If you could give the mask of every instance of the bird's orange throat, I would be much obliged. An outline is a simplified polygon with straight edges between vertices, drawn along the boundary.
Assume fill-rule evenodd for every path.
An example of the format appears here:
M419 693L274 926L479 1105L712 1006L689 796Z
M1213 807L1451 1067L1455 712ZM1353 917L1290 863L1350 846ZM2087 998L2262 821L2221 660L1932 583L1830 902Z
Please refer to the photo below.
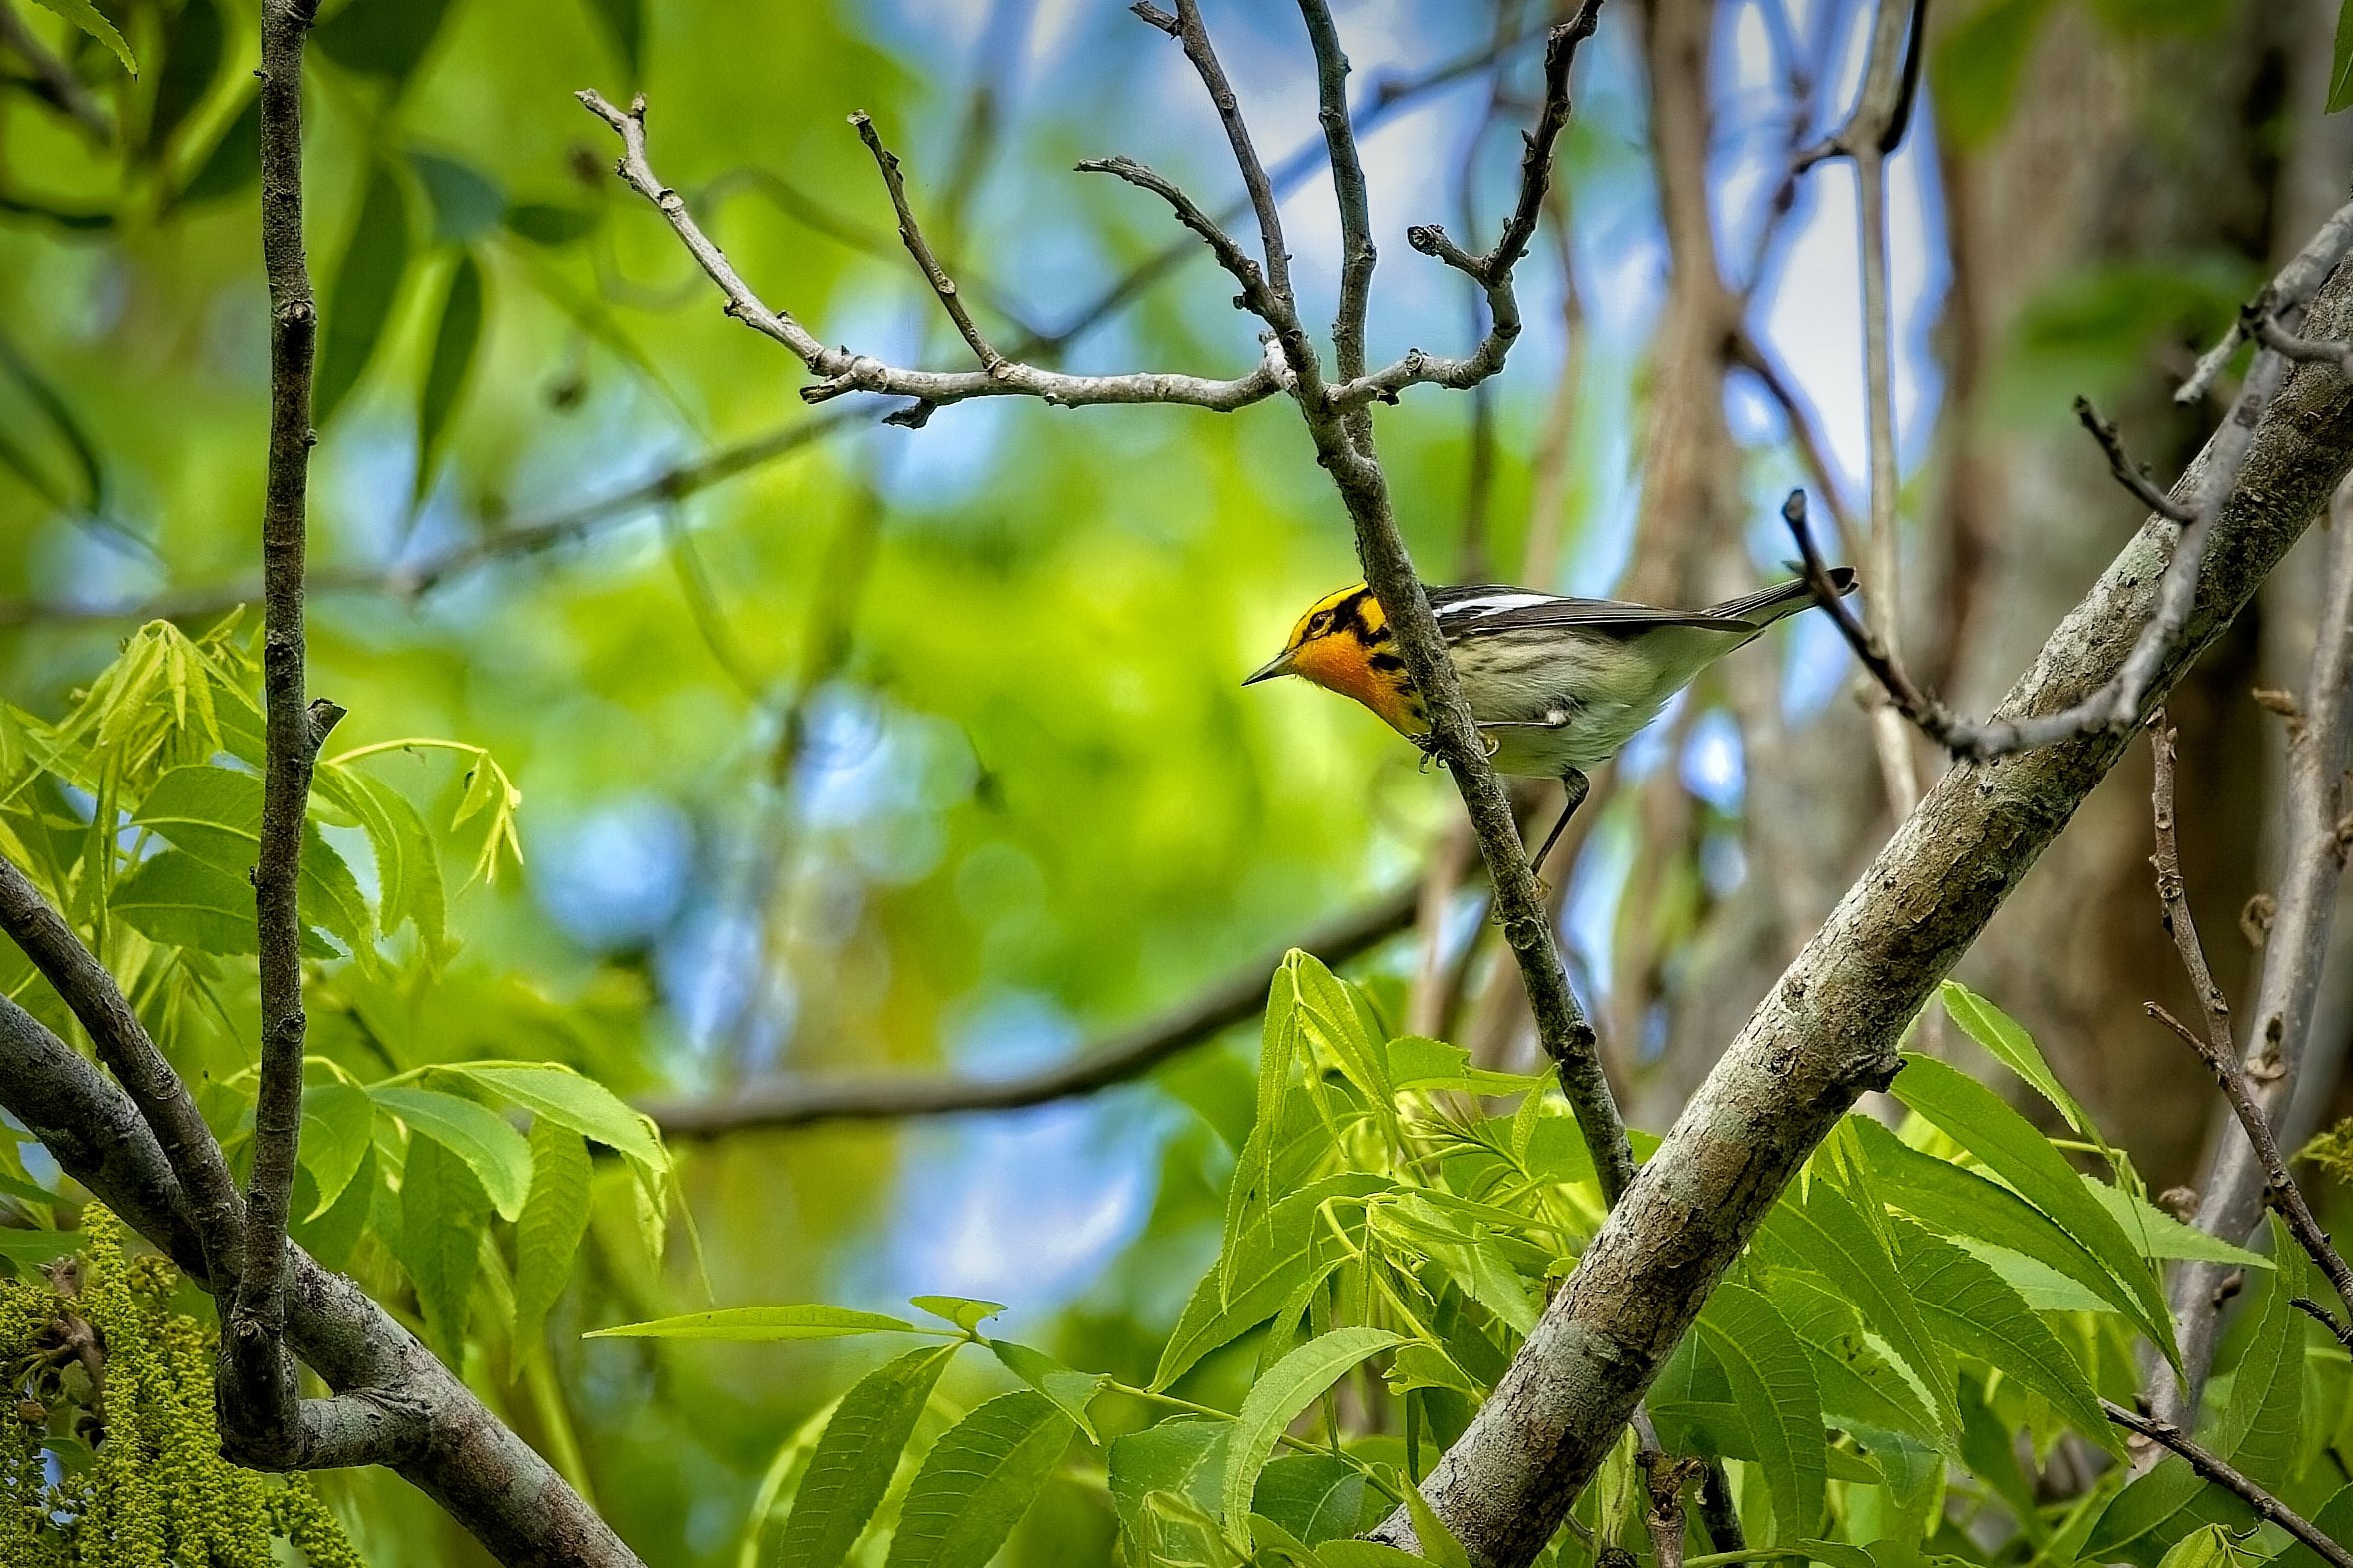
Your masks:
M1394 653L1387 648L1369 649L1358 638L1344 634L1313 639L1298 646L1292 661L1293 671L1314 684L1357 701L1401 733L1414 735L1428 727L1411 681Z

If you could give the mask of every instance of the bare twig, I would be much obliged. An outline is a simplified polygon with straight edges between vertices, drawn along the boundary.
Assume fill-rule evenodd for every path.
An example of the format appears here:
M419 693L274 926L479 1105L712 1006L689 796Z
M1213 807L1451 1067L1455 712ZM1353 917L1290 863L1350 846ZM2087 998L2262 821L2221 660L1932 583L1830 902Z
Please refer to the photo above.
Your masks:
M2267 1202L2283 1217L2299 1244L2329 1279L2342 1300L2353 1307L2353 1273L2318 1222L2286 1164L2245 1069L2232 1048L2217 1050L2211 1040L2190 1028L2159 1003L2144 1003L2147 1013L2193 1047L2215 1076L2265 1170ZM2353 1348L2353 1329L2326 1308L2306 1298L2293 1303L2327 1327L2335 1338Z
M1009 360L980 371L940 372L894 368L869 357L825 346L789 314L766 306L704 233L677 192L661 183L646 160L645 104L641 95L625 113L590 89L577 95L582 104L620 135L625 153L615 167L626 183L658 208L703 270L724 293L728 313L789 349L822 379L801 389L802 400L816 404L853 391L908 398L925 409L983 396L1028 395L1061 406L1130 403L1174 403L1222 412L1246 406L1276 392L1279 382L1265 364L1242 377L1221 381L1187 375L1145 372L1106 376L1072 376Z
M1299 0L1317 66L1320 123L1333 176L1342 229L1340 282L1333 334L1336 374L1343 382L1364 374L1366 320L1377 252L1373 242L1366 182L1347 102L1347 80L1351 67L1342 48L1327 0ZM1359 440L1370 439L1369 414L1360 411Z
M987 342L962 301L955 281L949 276L924 238L905 190L899 159L883 145L869 116L861 110L848 118L878 164L898 222L898 235L961 337L985 370L994 375L1007 361Z
M2262 1518L2283 1529L2336 1568L2353 1568L2353 1555L2224 1459L2191 1439L2173 1422L2147 1417L2102 1398L2101 1406L2109 1421L2165 1447L2184 1459L2197 1473L2235 1494Z
M996 1079L912 1075L791 1079L747 1088L724 1099L659 1102L644 1107L669 1137L696 1138L753 1130L779 1130L838 1120L884 1120L1026 1107L1095 1092L1138 1076L1264 1010L1268 975L1282 960L1279 952L1233 973L1162 1017L1094 1043L1063 1062L1020 1076ZM1357 956L1409 926L1418 898L1410 886L1293 943L1333 965Z
M2152 479L2146 467L2132 460L2115 425L2101 417L2088 399L2078 396L2073 407L2079 421L2099 445L2109 465L2112 476L2152 512L2184 526L2194 520L2193 514L2173 501Z
M2300 303L2309 299L2353 242L2353 204L2337 210L2303 251L2291 260L2257 300ZM2239 346L2247 340L2250 321L2243 311L2217 344L2200 357L2192 373L2173 394L2176 404L2186 405L2201 401Z
M2340 485L2333 499L2325 575L2309 671L2288 738L2283 860L2246 1039L2228 1054L2241 1068L2261 1067L2263 1081L2249 1091L2267 1126L2286 1113L2300 1077L2344 870L2344 766L2353 731L2353 487ZM2222 1133L2195 1220L2208 1233L2236 1242L2253 1227L2265 1193L2277 1190L2274 1166L2258 1142ZM2186 1385L2174 1384L2166 1368L2152 1388L2159 1414L2177 1420L2196 1404L2219 1337L2219 1315L2212 1303L2216 1268L2191 1264L2177 1270L2174 1299Z
M303 247L301 101L304 45L316 7L307 0L265 0L262 11L261 153L263 254L271 306L271 413L262 525L265 764L258 859L252 873L258 919L261 1049L241 1264L221 1339L223 1440L238 1456L270 1467L300 1462L297 1376L285 1342L287 1226L297 1157L305 1050L299 871L311 776L319 745L342 711L330 704L310 705L306 695L304 595L311 398L317 319Z
M2228 1001L2208 965L2187 899L2179 852L2175 807L2176 732L2167 726L2162 709L2150 721L2153 774L2151 798L2155 848L2151 858L2164 926L2174 943L2200 1007L2209 1047L2235 1058Z

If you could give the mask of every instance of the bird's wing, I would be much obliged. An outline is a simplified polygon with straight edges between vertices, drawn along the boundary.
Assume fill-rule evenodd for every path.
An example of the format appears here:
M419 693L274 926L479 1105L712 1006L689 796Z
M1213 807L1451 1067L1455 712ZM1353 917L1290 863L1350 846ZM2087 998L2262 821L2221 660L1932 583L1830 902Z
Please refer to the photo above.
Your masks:
M1606 635L1622 635L1674 626L1742 634L1758 630L1753 623L1714 613L1668 610L1621 602L1553 596L1508 586L1472 585L1430 589L1429 598L1442 635L1452 640L1545 627L1569 627Z

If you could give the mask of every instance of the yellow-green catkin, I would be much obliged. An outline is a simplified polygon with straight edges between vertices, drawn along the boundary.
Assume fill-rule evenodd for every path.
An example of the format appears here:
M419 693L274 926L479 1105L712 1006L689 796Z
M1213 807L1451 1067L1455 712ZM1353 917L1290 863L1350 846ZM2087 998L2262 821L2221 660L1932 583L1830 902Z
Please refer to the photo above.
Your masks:
M273 1568L272 1534L286 1536L314 1568L366 1568L336 1520L303 1476L283 1481L234 1466L221 1457L214 1401L215 1334L200 1321L170 1308L179 1273L160 1256L126 1256L124 1230L114 1215L94 1203L83 1214L85 1244L78 1273L59 1289L23 1280L0 1282L0 1363L7 1380L0 1416L0 1568ZM86 1437L94 1443L94 1462L51 1485L45 1444L54 1430ZM59 1370L79 1358L60 1351L84 1325L96 1336L100 1374L93 1385Z

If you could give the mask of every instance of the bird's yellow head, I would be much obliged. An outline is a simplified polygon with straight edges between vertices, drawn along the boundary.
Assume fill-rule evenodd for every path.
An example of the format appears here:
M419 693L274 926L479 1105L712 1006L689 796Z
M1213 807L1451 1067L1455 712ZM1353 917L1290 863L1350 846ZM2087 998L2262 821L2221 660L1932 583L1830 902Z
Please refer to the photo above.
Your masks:
M1245 680L1245 685L1292 674L1359 702L1402 733L1415 734L1427 728L1426 717L1379 603L1366 584L1360 582L1319 599L1295 624L1283 652Z

